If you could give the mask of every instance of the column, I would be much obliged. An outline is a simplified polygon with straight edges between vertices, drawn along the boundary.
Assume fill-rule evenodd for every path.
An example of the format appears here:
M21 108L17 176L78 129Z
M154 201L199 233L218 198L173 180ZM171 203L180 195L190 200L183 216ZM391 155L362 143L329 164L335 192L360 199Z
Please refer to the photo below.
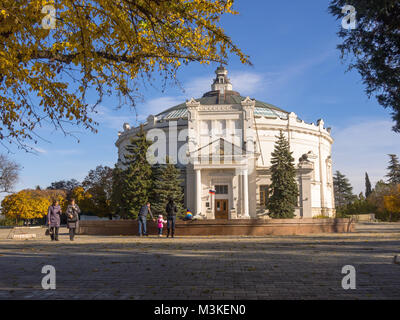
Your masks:
M200 169L196 169L196 207L195 216L200 215L201 211L201 195L202 191L201 178L201 173Z
M248 170L246 169L244 170L243 171L243 186L244 208L243 217L246 218L250 218L249 211L249 205L248 180Z

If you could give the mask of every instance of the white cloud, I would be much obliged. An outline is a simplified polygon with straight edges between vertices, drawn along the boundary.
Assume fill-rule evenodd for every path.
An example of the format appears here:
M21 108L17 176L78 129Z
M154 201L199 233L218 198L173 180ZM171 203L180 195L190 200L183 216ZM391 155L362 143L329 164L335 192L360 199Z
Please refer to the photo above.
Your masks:
M187 98L186 99L203 97L202 96L203 94L211 90L211 85L213 81L215 74L210 74L210 75L203 77L198 77L194 78L188 82L183 85L184 90L184 94L183 95Z
M233 86L233 90L237 91L244 96L251 95L261 91L265 90L268 85L270 84L270 80L267 80L266 75L260 73L250 72L232 72L231 77L230 75L231 82Z
M47 150L44 149L39 147L31 147L33 151L41 154L47 154Z
M388 158L387 154L392 153L400 155L400 142L399 144L400 135L395 133L391 129L393 123L386 120L369 121L356 122L352 125L344 128L333 128L332 135L335 140L332 151L334 164L334 170L338 170L345 174L349 179L353 186L355 193L364 192L365 186L365 172L367 172L373 185L379 180L384 178L388 162Z

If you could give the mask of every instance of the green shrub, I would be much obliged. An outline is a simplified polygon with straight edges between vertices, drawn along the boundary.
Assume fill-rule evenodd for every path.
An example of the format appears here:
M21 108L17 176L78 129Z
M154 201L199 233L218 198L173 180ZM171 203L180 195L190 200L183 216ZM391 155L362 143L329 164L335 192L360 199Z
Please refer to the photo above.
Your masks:
M331 217L321 214L319 215L311 217L314 219L331 219Z
M336 213L335 218L349 218L352 216L340 210L337 210Z
M378 210L375 215L375 218L379 220L379 221L390 222L395 222L400 221L400 217L398 214L394 214L386 210Z

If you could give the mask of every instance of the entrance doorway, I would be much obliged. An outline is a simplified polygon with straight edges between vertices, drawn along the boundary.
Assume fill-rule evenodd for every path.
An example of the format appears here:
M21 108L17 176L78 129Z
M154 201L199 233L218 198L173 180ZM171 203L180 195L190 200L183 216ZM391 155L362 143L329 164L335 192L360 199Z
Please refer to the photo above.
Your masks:
M228 219L228 200L226 199L216 199L215 202L215 219Z

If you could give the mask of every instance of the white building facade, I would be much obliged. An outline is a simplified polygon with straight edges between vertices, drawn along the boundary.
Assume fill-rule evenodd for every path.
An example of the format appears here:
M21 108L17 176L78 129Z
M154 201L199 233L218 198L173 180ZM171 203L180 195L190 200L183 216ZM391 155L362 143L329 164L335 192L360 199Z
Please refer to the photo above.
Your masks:
M211 90L198 99L193 98L186 102L168 109L157 115L151 115L143 126L149 140L155 141L148 153L151 162L165 162L166 156L181 169L185 193L185 206L201 219L245 219L266 217L268 213L266 208L269 194L271 157L277 137L281 130L288 139L295 161L299 191L298 205L295 212L297 218L308 218L319 215L333 216L335 212L334 204L331 151L333 140L330 135L330 129L325 129L323 120L318 120L316 124L309 124L299 119L296 114L285 111L270 104L242 96L232 88L227 71L224 67L218 67ZM119 156L119 164L124 159L125 147L140 128L131 128L128 124L124 124L123 132L120 132L116 144Z

